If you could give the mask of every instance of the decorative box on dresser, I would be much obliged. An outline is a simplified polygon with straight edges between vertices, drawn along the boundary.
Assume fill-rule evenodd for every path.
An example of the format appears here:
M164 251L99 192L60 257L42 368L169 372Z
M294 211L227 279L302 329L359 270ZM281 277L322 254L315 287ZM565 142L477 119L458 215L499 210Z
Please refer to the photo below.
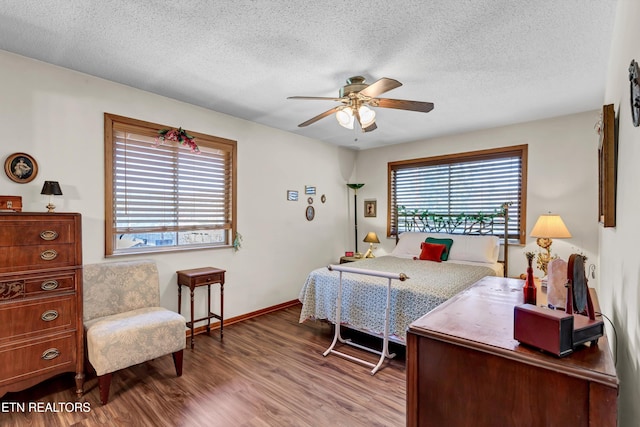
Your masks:
M588 345L561 359L518 343L513 337L514 307L523 302L523 280L493 277L486 277L411 324L407 334L407 426L472 426L476 427L491 426L583 426L598 427L615 426L617 422L618 379L606 336L601 337L596 345ZM537 305L546 305L546 295L538 289ZM596 307L597 301L595 291L590 289Z
M75 372L76 394L82 396L84 376L83 372L84 354L82 315L82 268L81 215L76 213L52 213L0 212L0 397L9 392L23 390L53 376L67 372Z

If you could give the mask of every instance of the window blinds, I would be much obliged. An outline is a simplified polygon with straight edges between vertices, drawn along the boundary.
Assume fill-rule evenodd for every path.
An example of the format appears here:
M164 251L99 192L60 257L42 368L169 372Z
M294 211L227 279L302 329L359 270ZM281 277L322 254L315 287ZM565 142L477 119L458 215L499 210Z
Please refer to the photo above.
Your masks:
M427 159L413 163L390 164L391 205L390 218L393 225L398 220L399 230L403 229L403 217L397 218L397 207L404 206L407 212L425 212L450 215L483 213L488 214L498 211L503 203L510 202L508 232L510 239L520 239L520 215L522 203L523 166L522 151L515 151L486 156L463 158L452 158L431 161ZM392 226L390 235L394 235L395 231Z
M231 152L223 147L212 148L205 142L198 139L200 154L192 153L189 149L170 141L154 147L154 138L148 131L132 132L131 125L114 128L113 170L113 228L116 233L129 233L224 229L231 229L232 213L232 199Z

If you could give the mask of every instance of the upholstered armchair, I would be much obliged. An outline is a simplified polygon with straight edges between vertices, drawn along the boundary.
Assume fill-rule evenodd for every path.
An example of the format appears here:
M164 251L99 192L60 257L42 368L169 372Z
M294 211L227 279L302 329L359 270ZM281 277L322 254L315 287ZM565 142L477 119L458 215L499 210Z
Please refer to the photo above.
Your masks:
M185 318L179 314L164 308L160 307L159 283L157 267L154 261L140 260L85 265L83 290L84 310L83 318L85 330L87 358L98 376L100 397L102 404L108 403L110 385L113 372L165 355L172 354L177 376L182 376L183 350L186 342L185 327Z

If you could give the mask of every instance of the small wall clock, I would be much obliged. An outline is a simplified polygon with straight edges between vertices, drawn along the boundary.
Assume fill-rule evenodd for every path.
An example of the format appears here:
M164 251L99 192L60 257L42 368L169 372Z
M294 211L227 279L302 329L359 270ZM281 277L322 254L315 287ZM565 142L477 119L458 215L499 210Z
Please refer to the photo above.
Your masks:
M640 84L639 80L640 74L638 63L634 60L632 60L629 69L630 91L630 104L632 116L633 125L637 128L640 124Z

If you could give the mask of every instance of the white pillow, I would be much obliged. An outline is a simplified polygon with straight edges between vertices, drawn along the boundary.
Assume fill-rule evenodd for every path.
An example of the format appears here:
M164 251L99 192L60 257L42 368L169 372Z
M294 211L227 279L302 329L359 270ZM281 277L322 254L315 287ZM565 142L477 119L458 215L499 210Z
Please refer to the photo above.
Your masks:
M427 237L429 237L429 233L417 232L405 232L400 234L398 243L390 255L403 258L411 258L420 254L421 250L420 246L422 242L424 242Z
M450 251L449 260L473 261L474 262L493 263L497 262L499 250L499 239L497 236L463 235L450 235L454 242Z
M401 234L397 245L392 252L391 255L404 258L416 256L420 255L420 245L427 237L452 239L453 243L451 247L448 259L453 260L489 263L496 263L498 259L500 246L498 236L492 236L468 235L437 233L411 232L406 232Z

